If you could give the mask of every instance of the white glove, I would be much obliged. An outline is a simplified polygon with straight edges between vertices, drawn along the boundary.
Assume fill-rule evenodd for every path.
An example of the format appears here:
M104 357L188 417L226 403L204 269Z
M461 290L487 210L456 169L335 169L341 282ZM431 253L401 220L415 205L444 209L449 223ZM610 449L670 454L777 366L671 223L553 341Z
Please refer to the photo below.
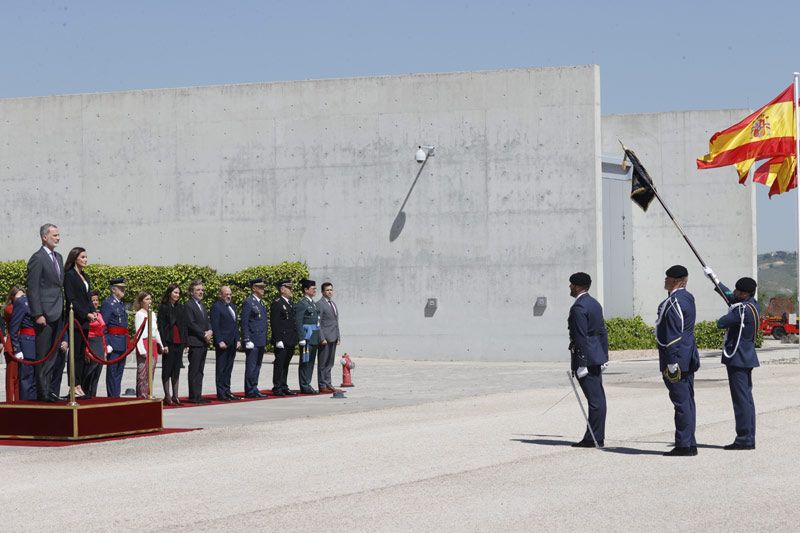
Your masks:
M703 270L704 270L705 275L715 282L717 284L719 284L719 280L717 276L715 274L711 267L706 266Z
M608 362L604 363L600 366L601 373L608 369Z
M113 351L113 347L109 345L106 349L107 354L111 354Z
M251 341L247 341L245 344L245 348L248 350L250 350L254 349L255 346L253 342Z
M24 356L22 352L18 352L14 354L14 356L15 358L20 360L24 359Z
M279 349L283 349L284 347L284 345L282 341L280 341L276 343L275 347Z
M576 376L579 380L580 379L588 375L588 371L587 367L579 367L576 371Z
M667 368L670 374L674 374L677 372L678 368L678 364L677 363L667 364Z
M306 340L300 340L299 343L300 346L305 346L306 344Z

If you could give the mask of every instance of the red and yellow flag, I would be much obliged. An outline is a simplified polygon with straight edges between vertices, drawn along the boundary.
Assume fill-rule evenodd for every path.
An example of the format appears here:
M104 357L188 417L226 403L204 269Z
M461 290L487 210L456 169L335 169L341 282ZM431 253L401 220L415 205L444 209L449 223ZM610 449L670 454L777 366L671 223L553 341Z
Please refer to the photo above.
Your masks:
M770 196L796 187L795 156L795 134L793 84L766 105L736 124L713 135L709 142L709 153L697 160L697 169L704 169L735 165L739 176L739 182L744 183L754 163L758 160L767 160L757 169L758 179L754 176L754 181L770 186Z

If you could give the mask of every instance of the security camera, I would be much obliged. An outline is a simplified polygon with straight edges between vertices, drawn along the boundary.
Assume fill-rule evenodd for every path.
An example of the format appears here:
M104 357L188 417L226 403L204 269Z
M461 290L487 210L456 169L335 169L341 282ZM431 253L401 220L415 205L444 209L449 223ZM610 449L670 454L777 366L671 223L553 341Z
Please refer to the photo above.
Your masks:
M421 164L426 161L428 157L434 156L435 146L431 146L421 145L415 154L415 158L417 162Z

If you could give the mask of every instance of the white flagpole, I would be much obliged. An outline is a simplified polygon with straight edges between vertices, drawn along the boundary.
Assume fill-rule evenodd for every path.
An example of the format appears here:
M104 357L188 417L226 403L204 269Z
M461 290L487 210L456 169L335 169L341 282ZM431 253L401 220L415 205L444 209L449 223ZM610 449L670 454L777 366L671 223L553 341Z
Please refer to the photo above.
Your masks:
M796 163L797 182L798 186L796 190L797 197L798 219L798 246L797 250L798 280L798 295L795 312L796 316L796 324L800 324L800 294L800 111L798 104L800 97L800 72L794 72L794 98L793 102L795 123Z

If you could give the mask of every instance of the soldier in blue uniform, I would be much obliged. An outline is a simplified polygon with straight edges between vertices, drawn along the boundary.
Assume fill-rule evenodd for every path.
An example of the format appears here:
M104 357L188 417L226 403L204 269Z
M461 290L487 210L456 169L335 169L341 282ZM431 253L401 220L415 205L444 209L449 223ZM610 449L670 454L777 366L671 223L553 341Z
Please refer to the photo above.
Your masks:
M295 318L301 351L300 362L298 366L298 376L301 393L312 394L318 394L312 385L314 367L319 345L319 333L320 315L313 298L316 294L316 284L314 280L303 279L301 285L304 295L295 305Z
M249 281L252 294L244 300L240 315L242 334L242 341L245 348L246 362L244 382L245 394L247 398L259 398L267 396L259 391L258 384L267 339L268 323L268 316L267 309L263 301L266 285L262 278L257 278Z
M125 277L116 277L109 281L111 293L102 303L100 311L107 326L106 343L113 350L108 356L109 360L119 357L128 349L129 341L129 336L127 314L125 305L123 301L126 287ZM118 363L106 367L106 388L108 397L119 397L121 393L121 384L125 363L124 359Z
M591 285L591 278L587 273L579 272L569 277L570 296L574 297L575 301L569 311L568 326L570 341L571 367L589 404L588 419L591 430L587 427L582 440L573 444L572 447L596 447L591 435L593 434L599 447L604 446L606 411L606 399L602 382L602 373L604 366L608 361L608 339L601 304L587 293Z
M724 450L755 450L756 415L752 392L752 369L760 366L755 347L755 341L760 321L759 312L759 305L755 297L757 284L754 279L747 277L740 278L735 285L735 290L731 292L725 285L721 284L710 268L706 267L705 272L720 288L732 303L727 314L717 321L717 328L727 329L723 348L722 363L726 366L736 425L736 437L733 443L724 446Z
M9 334L12 344L14 357L31 361L36 360L35 331L33 319L30 314L27 297L23 291L19 290L14 298L13 309L9 325ZM19 364L19 384L20 400L34 401L37 399L34 366Z
M683 265L675 265L666 270L664 287L668 294L658 307L655 335L658 347L660 368L670 399L674 406L675 438L675 448L663 455L670 456L697 456L697 445L695 437L696 421L696 409L694 397L694 373L700 366L699 355L694 334L695 318L696 314L694 298L686 289L688 278L688 271Z

